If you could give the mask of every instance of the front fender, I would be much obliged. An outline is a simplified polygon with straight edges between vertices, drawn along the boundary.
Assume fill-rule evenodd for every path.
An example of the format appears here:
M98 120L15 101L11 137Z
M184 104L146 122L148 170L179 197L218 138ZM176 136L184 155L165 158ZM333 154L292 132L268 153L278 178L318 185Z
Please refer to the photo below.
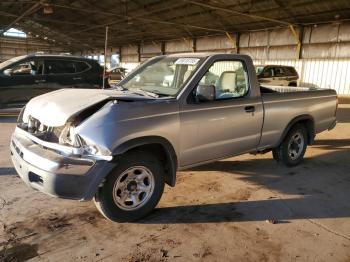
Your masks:
M176 180L176 173L178 164L177 157L175 150L171 143L165 138L158 136L146 136L144 137L135 138L125 142L117 147L113 150L113 154L117 159L118 155L122 155L130 150L138 148L142 148L143 146L152 145L156 144L162 146L163 149L166 155L167 162L168 168L170 172L166 175L166 182L171 186L175 186Z

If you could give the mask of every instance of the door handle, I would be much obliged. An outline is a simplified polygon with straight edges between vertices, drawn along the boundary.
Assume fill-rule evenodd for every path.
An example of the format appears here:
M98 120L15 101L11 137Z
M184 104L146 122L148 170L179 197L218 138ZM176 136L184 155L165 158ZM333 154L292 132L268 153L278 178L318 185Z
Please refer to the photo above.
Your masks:
M253 106L246 106L245 109L246 112L249 113L255 112L255 107Z
M77 77L73 78L73 80L81 80L83 78L81 77Z
M45 83L47 81L45 80L35 80L35 83Z

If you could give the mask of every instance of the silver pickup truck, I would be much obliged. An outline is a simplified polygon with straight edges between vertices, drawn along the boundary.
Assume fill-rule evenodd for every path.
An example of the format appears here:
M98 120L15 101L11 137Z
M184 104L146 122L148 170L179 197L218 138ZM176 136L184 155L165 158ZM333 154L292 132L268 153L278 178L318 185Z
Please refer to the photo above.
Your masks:
M302 88L273 90L275 88L259 86L252 61L249 56L229 54L204 54L195 53L159 56L149 60L135 70L112 89L104 90L68 89L56 91L33 98L21 112L11 143L12 161L20 177L30 186L38 190L57 197L81 200L94 200L98 209L107 218L114 221L128 221L138 219L151 212L161 198L165 183L175 187L176 171L245 153L264 153L272 151L275 160L287 166L295 166L302 161L307 145L312 143L316 134L334 127L336 123L337 97L335 90L322 90Z

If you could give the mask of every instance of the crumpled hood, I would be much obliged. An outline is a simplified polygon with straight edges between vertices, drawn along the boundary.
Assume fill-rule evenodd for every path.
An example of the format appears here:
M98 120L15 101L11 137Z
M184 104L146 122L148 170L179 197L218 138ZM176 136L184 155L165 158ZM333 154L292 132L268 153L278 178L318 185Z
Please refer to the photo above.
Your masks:
M25 109L23 116L23 121L28 122L29 115L40 121L43 124L49 126L63 126L69 118L81 112L85 109L102 101L115 98L132 99L140 99L141 97L127 91L120 91L113 89L101 90L103 89L61 89L56 91L41 95L30 100ZM146 97L142 97L143 99L147 99Z

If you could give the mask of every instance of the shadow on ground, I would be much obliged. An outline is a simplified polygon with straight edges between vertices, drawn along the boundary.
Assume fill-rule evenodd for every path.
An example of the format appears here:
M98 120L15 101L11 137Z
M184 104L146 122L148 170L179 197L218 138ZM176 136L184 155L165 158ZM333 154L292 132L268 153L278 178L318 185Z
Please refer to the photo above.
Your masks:
M0 176L12 175L16 175L16 172L14 168L12 167L0 167Z
M191 169L193 171L216 171L230 173L240 179L256 185L264 189L270 189L288 196L284 199L276 198L273 194L266 200L231 202L225 203L225 199L220 203L179 206L159 208L140 223L155 224L162 223L166 224L181 223L207 223L249 221L262 221L270 219L275 219L282 223L290 220L303 219L338 218L350 217L350 175L348 171L350 167L349 159L350 149L345 147L350 146L350 138L341 140L317 140L315 146L325 150L327 154L316 155L306 159L300 166L293 168L288 168L278 165L272 158L255 159L243 161L221 161Z
M337 115L336 113L338 123L350 123L350 107L339 107L337 110Z
M17 121L17 117L16 117L0 116L0 123L16 123Z

